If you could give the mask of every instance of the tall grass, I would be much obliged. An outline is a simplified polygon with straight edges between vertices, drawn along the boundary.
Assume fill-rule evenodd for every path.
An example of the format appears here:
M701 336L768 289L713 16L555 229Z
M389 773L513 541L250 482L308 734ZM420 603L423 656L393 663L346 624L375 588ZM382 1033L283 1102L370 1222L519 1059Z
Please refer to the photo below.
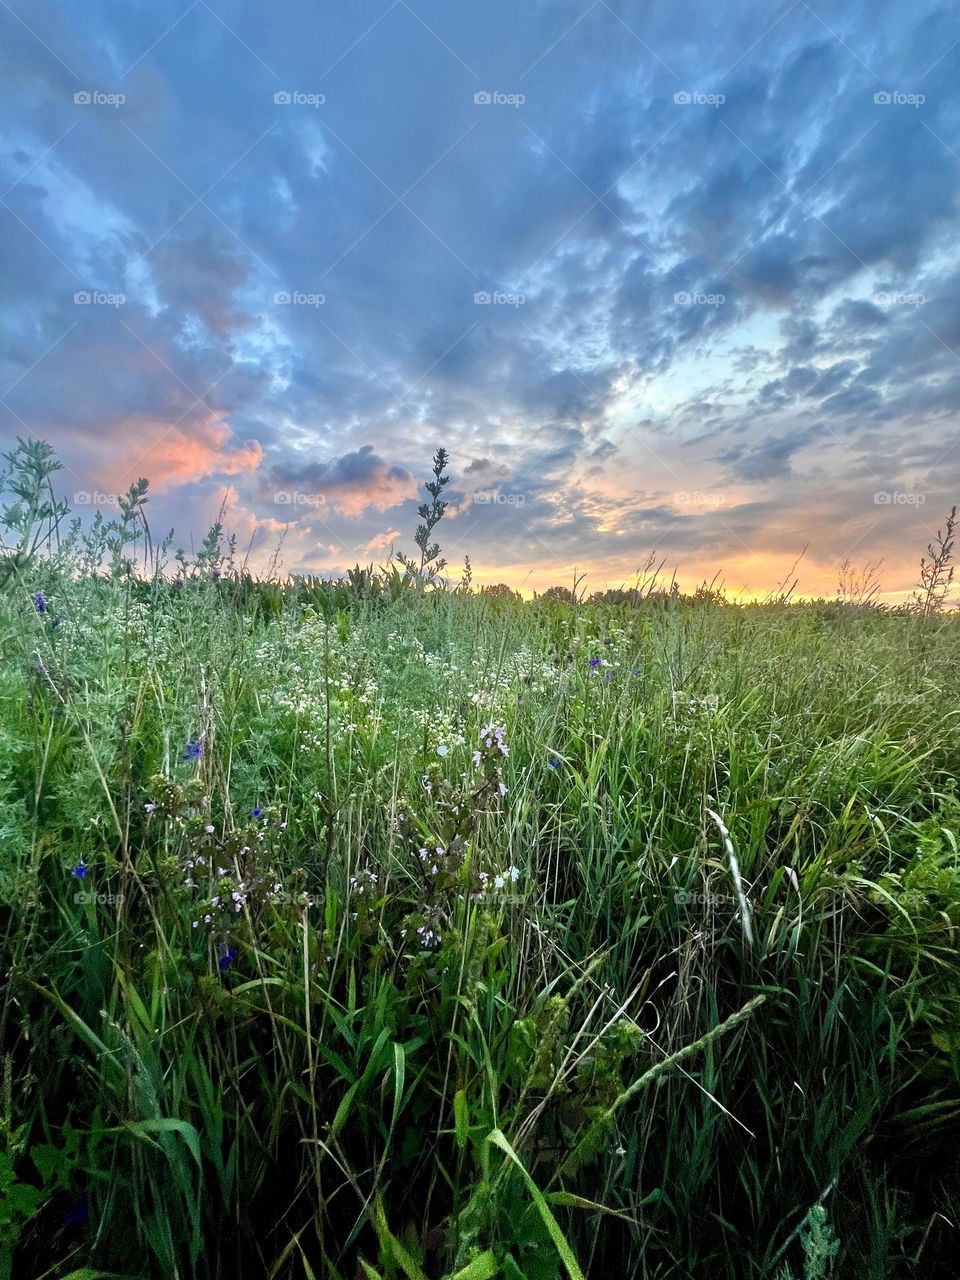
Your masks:
M713 600L589 606L301 583L282 588L198 565L179 582L80 571L71 548L15 572L0 598L0 923L4 949L0 1241L6 1276L311 1277L726 1277L954 1275L960 1047L960 800L960 623L829 604L732 606Z

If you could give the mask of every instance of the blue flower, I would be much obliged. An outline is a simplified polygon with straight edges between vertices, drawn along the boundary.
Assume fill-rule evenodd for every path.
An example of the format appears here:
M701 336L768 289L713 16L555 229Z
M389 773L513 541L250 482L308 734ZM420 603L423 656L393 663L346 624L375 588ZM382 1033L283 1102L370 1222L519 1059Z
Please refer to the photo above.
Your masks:
M561 760L553 755L549 760L549 766L553 769L559 769L561 765Z
M86 1197L80 1197L70 1206L64 1219L64 1226L70 1226L77 1225L87 1219L88 1215L88 1205Z
M640 667L635 667L632 672L633 676L638 677L643 674L643 669Z
M601 664L601 659L598 657L594 657L589 660L589 666L595 670L599 668Z
M198 739L187 743L182 756L183 760L191 760L200 758L202 751L202 744Z
M87 873L87 866L81 859L74 867L71 872L72 876L80 880L84 879Z
M256 806L252 811L252 817L256 819L260 817L262 812L260 807Z
M227 949L225 953L221 955L218 962L219 972L224 973L228 970L236 958L237 954L237 949L232 947Z
M34 595L33 598L37 612L42 614L47 611L47 603L44 594L42 590L38 590Z

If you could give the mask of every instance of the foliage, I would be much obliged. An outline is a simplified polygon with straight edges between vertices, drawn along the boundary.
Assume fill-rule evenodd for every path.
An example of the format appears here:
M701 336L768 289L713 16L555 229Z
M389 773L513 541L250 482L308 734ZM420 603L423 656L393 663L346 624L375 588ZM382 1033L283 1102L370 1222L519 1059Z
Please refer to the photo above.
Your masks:
M630 599L522 602L506 592L423 591L362 569L350 583L253 581L236 566L221 526L172 577L122 567L149 539L139 490L99 572L81 536L25 560L0 595L0 928L4 955L0 1033L6 1067L0 1122L0 1241L9 1274L310 1278L314 1276L556 1280L561 1276L770 1278L951 1276L955 1258L960 1055L960 809L955 778L960 736L959 619L832 604L732 604L644 584Z

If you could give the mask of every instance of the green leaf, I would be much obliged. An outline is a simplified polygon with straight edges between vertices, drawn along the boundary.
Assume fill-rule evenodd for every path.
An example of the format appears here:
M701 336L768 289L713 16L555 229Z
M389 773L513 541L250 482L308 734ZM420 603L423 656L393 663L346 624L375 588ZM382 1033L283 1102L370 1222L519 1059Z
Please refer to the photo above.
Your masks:
M572 1251L546 1201L503 1133L498 1129L494 1129L487 1140L504 1152L519 1170L545 1226L569 1275L572 1280L585 1280Z
M139 1121L128 1122L124 1127L138 1136L151 1140L149 1136L152 1133L160 1133L177 1132L183 1138L198 1167L201 1168L201 1159L199 1135L193 1126L182 1120L172 1117L161 1117Z
M454 1273L449 1273L443 1280L489 1280L499 1272L499 1266L495 1257L491 1251L487 1250L473 1259L463 1268Z

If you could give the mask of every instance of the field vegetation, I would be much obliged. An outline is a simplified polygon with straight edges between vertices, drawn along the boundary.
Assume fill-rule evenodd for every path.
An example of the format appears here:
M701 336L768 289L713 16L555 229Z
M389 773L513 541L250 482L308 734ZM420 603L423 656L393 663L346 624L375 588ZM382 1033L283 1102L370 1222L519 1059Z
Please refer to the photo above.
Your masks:
M189 555L150 535L146 483L135 485L110 517L75 525L57 496L55 459L35 443L8 455L0 591L0 1050L0 1277L406 1280L550 1280L613 1276L729 1280L955 1276L960 1112L960 619L948 609L952 521L929 553L914 607L890 611L852 571L837 601L732 603L715 586L687 596L652 573L632 588L590 600L574 585L531 601L449 580L440 554L446 458L439 456L411 554L387 569L356 569L347 581L254 579L220 525Z

